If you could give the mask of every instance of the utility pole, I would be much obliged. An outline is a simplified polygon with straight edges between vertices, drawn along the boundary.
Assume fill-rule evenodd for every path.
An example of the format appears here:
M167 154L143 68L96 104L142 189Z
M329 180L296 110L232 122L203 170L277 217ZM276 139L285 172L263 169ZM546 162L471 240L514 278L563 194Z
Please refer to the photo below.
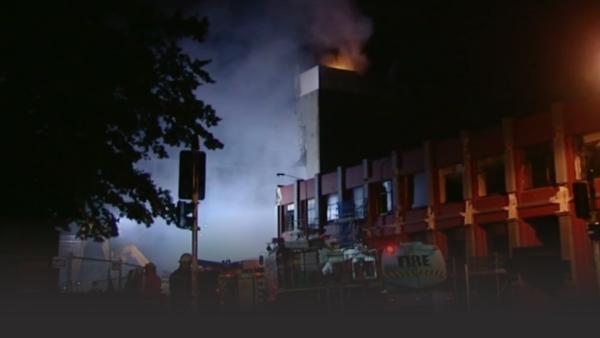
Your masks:
M191 267L191 282L192 304L196 309L198 301L198 274L199 270L198 263L198 234L199 230L198 215L199 201L204 199L205 191L205 170L206 154L200 151L200 139L198 135L195 135L191 141L191 150L184 150L180 152L179 181L179 195L180 201L178 202L179 216L177 222L178 226L186 229L190 229L192 233L192 247L191 254L192 258Z
M193 214L192 237L192 258L193 256L192 265L192 304L195 310L197 310L198 304L198 270L198 218L199 196L199 185L197 172L199 163L195 162L196 154L200 152L200 148L198 136L194 136L192 144L192 185L193 189L192 192Z

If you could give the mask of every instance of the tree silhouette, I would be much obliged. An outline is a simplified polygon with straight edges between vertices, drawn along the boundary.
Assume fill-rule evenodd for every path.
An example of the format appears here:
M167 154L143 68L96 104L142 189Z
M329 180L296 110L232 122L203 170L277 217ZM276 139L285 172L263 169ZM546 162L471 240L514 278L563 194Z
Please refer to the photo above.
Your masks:
M6 218L43 220L65 229L75 224L81 237L99 240L118 235L118 219L125 216L149 227L158 216L170 223L176 218L175 207L169 192L157 186L149 174L135 167L139 160L167 157L166 146L190 146L195 135L199 135L208 149L218 149L224 145L208 130L220 121L213 108L196 97L195 92L199 86L214 82L204 68L210 61L193 58L182 49L181 42L202 43L208 28L207 18L185 17L179 12L163 13L147 1L58 1L35 4L20 2L2 5L0 39L3 44L0 60L0 102L3 119L2 138L4 149L1 160L5 179L1 216Z

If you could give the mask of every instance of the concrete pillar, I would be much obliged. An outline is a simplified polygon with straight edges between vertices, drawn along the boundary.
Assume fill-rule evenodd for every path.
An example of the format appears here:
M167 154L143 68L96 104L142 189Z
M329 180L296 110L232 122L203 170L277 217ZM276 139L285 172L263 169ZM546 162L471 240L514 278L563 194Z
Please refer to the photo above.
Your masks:
M463 155L463 194L465 201L464 223L465 225L465 237L466 253L467 257L476 255L476 251L475 226L473 219L473 214L474 212L472 204L473 192L473 183L472 185L473 169L470 151L470 140L469 133L465 131L461 131L461 136Z
M554 132L553 146L554 152L555 169L556 183L560 185L564 184L568 184L568 178L566 154L565 135L564 127L563 108L562 104L556 104L552 106L552 116Z
M576 266L574 257L573 242L573 232L572 219L570 214L566 214L558 216L559 223L560 237L561 254L561 258L570 262L572 280L573 280L577 286L577 279Z
M433 146L432 141L426 141L424 144L425 173L427 180L427 186L428 206L435 206L435 189L434 182L435 178L434 167L434 161Z
M362 161L363 173L363 178L366 183L372 176L372 171L371 160L367 159L363 159Z
M428 229L433 230L436 228L435 223L435 214L434 210L435 202L435 193L436 193L434 184L436 175L434 171L434 161L433 146L432 141L424 141L424 150L425 170L427 193L428 204L427 217Z
M321 231L323 222L322 224L321 210L322 206L321 185L321 175L318 173L314 175L314 176L315 208L315 224Z
M505 179L506 189L507 193L515 193L517 189L516 180L515 156L513 136L513 119L504 119L502 127L503 127L503 132L505 151L504 155L505 173Z
M508 224L507 224L509 240L509 247L510 253L512 256L512 249L520 246L519 225L517 210L517 187L516 180L515 155L513 133L513 119L503 119L502 127L505 150L504 155L505 177L505 186L509 201L507 210L508 212Z
M555 198L555 202L559 204L559 222L560 232L561 254L562 259L570 261L572 279L577 286L576 271L576 266L574 258L572 221L569 209L569 180L567 168L567 158L564 125L564 104L560 103L556 103L552 105L552 118L554 133L553 145L555 166L555 172L556 182L559 188L559 192Z
M367 200L365 207L366 218L365 225L367 229L367 234L372 234L368 228L373 227L373 215L372 211L374 203L377 203L373 199L371 195L370 190L369 181L372 175L372 166L371 160L367 159L363 159L362 163L363 169L363 183L364 195Z
M465 200L471 200L473 197L473 183L472 185L473 169L470 151L470 137L468 132L464 131L461 134L461 138L463 150L463 164L464 168L463 175L463 195Z
M301 222L300 217L302 216L301 207L301 201L300 192L301 184L303 184L303 180L296 180L294 184L294 230L298 230L301 226Z
M341 205L344 201L345 180L345 168L342 166L338 166L337 169L337 173L336 177L337 181L337 191L339 203L341 208ZM341 213L341 209L340 210Z
M400 159L398 151L392 151L391 155L392 177L392 188L393 196L392 196L394 208L394 216L395 233L399 235L401 232L401 225L403 221L403 216L402 195L400 189L404 189L403 183L401 186L400 177Z

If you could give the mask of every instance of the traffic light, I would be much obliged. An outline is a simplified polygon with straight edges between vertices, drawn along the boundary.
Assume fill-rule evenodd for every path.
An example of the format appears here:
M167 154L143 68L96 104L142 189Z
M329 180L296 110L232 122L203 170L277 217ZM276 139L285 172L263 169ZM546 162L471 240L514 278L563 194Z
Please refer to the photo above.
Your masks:
M176 225L179 228L191 230L193 227L193 207L194 207L192 202L178 201L178 221Z
M594 241L600 241L600 222L596 222L592 223L589 223L587 227L587 232L590 239Z
M193 196L193 165L196 169L196 176L198 184L198 199L203 200L205 196L205 180L206 156L205 152L184 150L180 152L179 173L179 198L184 199L191 200Z
M588 183L584 181L578 181L573 183L573 193L574 197L575 213L578 218L586 219L590 219L590 203Z

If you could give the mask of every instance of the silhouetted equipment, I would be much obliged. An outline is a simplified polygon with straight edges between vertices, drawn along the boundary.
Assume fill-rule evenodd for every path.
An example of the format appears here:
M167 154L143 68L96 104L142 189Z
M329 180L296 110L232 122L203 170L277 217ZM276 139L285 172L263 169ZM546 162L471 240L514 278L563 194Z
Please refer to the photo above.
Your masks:
M206 160L206 156L205 152L184 150L180 152L179 175L179 198L184 199L191 200L193 195L193 166L196 165L196 174L198 185L198 200L204 200L205 194Z
M193 225L193 210L194 206L192 202L178 201L178 218L177 227L184 229L192 230Z
M584 181L578 181L573 183L573 189L576 217L588 220L590 216L590 203L588 183Z
M587 226L587 233L590 239L596 241L600 241L600 222L596 221L597 222L589 223Z
M536 287L550 291L558 290L570 272L570 265L568 261L562 260L560 253L554 250L542 246L530 247L513 248L512 257L507 265L510 274L519 274L524 281Z

